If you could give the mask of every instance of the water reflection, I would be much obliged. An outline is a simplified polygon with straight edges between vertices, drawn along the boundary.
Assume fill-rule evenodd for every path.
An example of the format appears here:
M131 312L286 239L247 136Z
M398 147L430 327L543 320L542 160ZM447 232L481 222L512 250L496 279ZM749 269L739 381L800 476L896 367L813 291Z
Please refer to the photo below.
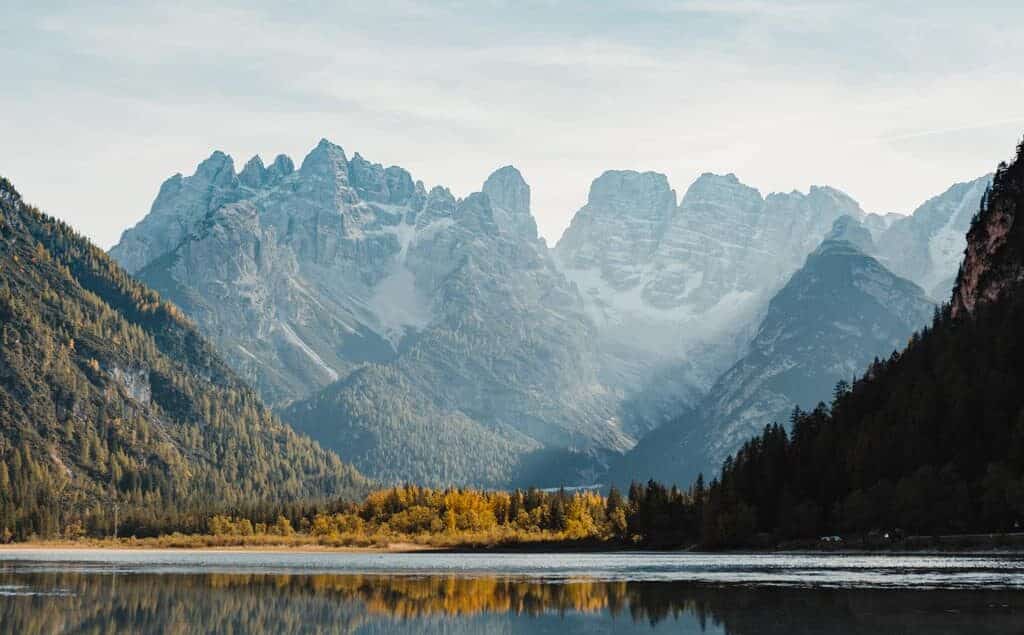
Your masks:
M659 632L747 634L861 634L900 633L953 634L1024 633L1024 593L1009 591L816 590L734 586L718 587L666 582L541 582L512 577L402 576L330 574L316 575L103 573L94 571L41 572L11 564L0 566L0 631L22 635L41 633L271 633L316 632L358 633L423 632L464 633L640 633Z

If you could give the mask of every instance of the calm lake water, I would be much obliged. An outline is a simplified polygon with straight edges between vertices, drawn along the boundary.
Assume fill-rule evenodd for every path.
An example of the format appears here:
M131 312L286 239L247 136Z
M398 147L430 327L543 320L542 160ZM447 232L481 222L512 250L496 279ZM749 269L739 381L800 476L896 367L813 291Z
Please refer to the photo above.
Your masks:
M1011 556L948 557L644 554L390 554L19 550L0 552L0 632L33 635L37 633L557 633L567 635L575 633L844 634L1024 634L1024 560Z

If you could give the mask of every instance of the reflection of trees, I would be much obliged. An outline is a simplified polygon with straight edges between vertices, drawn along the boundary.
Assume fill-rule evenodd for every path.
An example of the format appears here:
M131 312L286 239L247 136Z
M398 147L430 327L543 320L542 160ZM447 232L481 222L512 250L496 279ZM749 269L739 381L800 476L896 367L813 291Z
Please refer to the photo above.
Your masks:
M881 632L941 633L945 634L1023 632L1022 601L1018 594L995 592L831 591L782 589L718 588L671 583L643 583L579 581L548 583L505 577L392 577L376 575L287 575L237 574L184 575L48 573L18 574L0 573L0 585L24 585L36 591L63 591L65 595L5 597L0 603L0 623L4 631L27 635L60 632L92 633L291 632L350 632L374 622L412 625L501 616L527 626L532 619L545 615L601 614L638 625L667 624L685 617L713 631L737 635L827 632L854 635L875 635Z

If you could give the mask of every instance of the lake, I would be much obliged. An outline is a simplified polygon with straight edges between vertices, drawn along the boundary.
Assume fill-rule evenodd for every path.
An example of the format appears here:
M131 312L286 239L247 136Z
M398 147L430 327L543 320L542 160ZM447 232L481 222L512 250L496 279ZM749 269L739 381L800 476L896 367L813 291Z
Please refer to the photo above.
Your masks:
M665 553L548 554L339 553L61 550L0 550L0 630L4 633L293 633L572 633L845 634L987 634L1024 633L1024 558L1000 555L978 557L739 554L717 555Z

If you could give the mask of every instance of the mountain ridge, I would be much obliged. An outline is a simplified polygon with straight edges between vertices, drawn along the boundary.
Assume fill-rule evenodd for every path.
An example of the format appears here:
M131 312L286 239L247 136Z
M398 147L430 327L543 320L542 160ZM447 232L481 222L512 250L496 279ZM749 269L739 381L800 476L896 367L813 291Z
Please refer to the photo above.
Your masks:
M888 356L931 318L935 307L920 287L894 275L862 249L871 246L869 233L857 220L847 216L836 220L833 230L772 300L747 353L719 378L692 415L676 420L644 439L622 460L616 477L619 483L650 478L682 484L694 480L698 473L713 474L722 461L769 423L786 422L795 407L809 409L826 398L838 381L848 381L877 356Z
M434 484L508 482L531 454L545 449L602 453L621 451L635 441L618 428L606 389L594 377L593 347L580 300L556 268L530 214L530 188L512 165L494 171L479 192L457 200L445 187L427 189L399 167L384 168L323 139L307 156L298 170L255 192L217 173L219 179L235 184L225 203L207 213L178 244L143 267L137 274L193 314L234 363L290 420L372 474L391 481L414 480ZM166 193L154 206L162 211L125 236L128 244L116 252L137 255L155 241L136 235L150 225L159 227L171 200ZM458 458L445 457L441 441L456 448L473 438L480 451L460 450ZM362 408L367 393L391 402L391 411ZM260 184L259 163L251 160L246 182ZM201 185L207 171L189 177ZM182 209L187 222L194 205Z
M231 158L216 151L190 177L174 176L166 182L151 211L111 252L141 267L135 273L195 318L237 371L298 425L385 479L503 485L531 464L550 477L555 474L531 458L566 452L557 462L575 466L566 477L575 484L594 480L612 458L661 425L697 405L750 346L772 298L841 217L854 218L861 242L883 261L920 237L900 219L865 214L850 196L826 186L764 196L734 175L701 174L679 199L664 174L611 169L594 180L587 201L551 250L539 236L530 208L530 188L514 165L495 169L477 193L459 199L441 185L428 189L399 166L383 167L323 139L298 167L281 154L269 168L256 156L236 175ZM476 458L486 479L476 483L468 467L444 467L437 439L460 446L459 434L487 447ZM404 405L387 413L374 413L356 405L369 394ZM400 439L404 425L422 440L423 451ZM943 265L915 262L917 274L929 277ZM928 208L933 217L958 207L946 202Z

